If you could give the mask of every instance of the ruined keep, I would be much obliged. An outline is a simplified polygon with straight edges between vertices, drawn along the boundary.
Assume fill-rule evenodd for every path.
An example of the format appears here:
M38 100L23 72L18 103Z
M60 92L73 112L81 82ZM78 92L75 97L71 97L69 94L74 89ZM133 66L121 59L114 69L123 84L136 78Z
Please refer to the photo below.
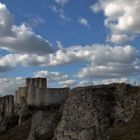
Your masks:
M27 105L32 106L44 106L52 104L60 104L64 102L68 96L68 94L70 91L70 89L68 87L64 88L47 88L47 80L46 78L42 78L38 77L40 78L27 78L26 80L25 87L19 87L17 91L16 90L15 99L15 103L19 105L22 104L22 98L25 98Z

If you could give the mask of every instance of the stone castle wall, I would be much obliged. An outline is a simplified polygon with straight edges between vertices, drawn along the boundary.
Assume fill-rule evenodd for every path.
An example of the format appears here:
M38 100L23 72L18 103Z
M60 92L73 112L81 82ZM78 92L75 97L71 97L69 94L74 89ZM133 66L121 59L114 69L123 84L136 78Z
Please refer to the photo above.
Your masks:
M17 91L16 92L15 100L16 104L21 104L21 99L23 96L26 100L28 105L33 106L42 106L52 104L59 104L65 101L67 97L70 90L69 88L47 88L47 80L44 78L27 78L26 81L26 86L24 87L19 87Z
M19 87L15 94L16 95L15 98L16 103L19 104L21 103L21 97L27 97L27 87Z
M52 103L53 104L58 104L66 100L67 97L70 91L70 89L68 88L48 88L46 91L47 95L46 93L45 99L49 105L50 104Z

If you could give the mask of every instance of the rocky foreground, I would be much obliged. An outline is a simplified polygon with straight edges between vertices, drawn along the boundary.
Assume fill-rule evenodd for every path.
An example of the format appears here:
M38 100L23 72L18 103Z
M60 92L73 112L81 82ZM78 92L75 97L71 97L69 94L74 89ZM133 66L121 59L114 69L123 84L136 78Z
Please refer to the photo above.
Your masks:
M59 105L54 105L35 107L27 106L26 101L23 101L23 106L16 106L14 103L14 97L10 96L0 97L0 140L140 140L140 116L139 112L140 108L140 87L123 84L111 84L109 85L93 86L76 88L72 90L67 100L63 104Z

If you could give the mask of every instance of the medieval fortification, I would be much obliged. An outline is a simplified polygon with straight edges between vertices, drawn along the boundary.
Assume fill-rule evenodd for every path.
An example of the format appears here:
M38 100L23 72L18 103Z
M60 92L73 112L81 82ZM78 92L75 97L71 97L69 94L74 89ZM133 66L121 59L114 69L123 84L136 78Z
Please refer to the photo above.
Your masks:
M27 78L26 80L25 87L19 87L17 91L16 90L15 103L21 105L22 103L22 98L24 98L29 106L43 106L53 104L59 104L65 101L67 97L69 92L70 92L70 89L66 87L67 88L47 88L47 80L46 78L42 78L38 77L40 78Z

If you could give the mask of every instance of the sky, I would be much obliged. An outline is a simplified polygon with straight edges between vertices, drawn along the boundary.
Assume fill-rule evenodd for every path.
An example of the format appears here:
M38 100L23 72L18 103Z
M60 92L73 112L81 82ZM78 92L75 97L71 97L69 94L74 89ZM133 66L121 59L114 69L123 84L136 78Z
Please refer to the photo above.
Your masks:
M80 86L84 86L96 84L106 84L114 82L123 82L132 83L136 82L139 84L140 79L139 75L140 69L140 50L139 46L140 42L140 20L139 16L140 10L140 0L74 0L11 0L0 0L0 95L13 94L18 86L24 86L24 79L28 77L44 77L48 78L48 87L63 87L68 86L72 87Z

